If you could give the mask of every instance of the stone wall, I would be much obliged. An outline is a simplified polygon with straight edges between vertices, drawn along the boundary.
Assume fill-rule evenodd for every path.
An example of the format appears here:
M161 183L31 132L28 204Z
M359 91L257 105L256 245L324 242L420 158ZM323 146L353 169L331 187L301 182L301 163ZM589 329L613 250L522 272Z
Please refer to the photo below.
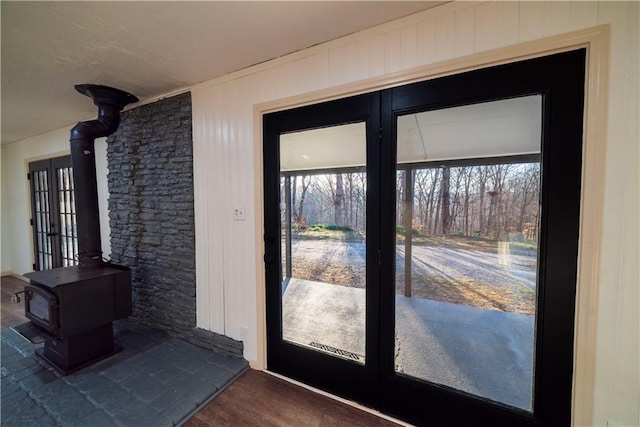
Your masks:
M242 352L242 344L227 337L196 328L195 244L191 104L190 92L124 111L119 129L107 139L109 210L111 234L111 258L114 263L129 266L132 271L133 305L133 318L151 326L156 327L205 347L223 349L237 354Z

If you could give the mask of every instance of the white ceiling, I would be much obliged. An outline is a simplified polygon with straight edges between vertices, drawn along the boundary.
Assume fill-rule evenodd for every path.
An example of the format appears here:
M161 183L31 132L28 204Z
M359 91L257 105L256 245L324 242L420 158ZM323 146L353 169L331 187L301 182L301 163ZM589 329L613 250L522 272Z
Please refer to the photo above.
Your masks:
M541 145L542 115L542 95L532 95L517 98L494 101L411 114L398 117L398 163L404 163L503 156L539 153Z
M522 97L435 110L399 116L397 120L397 163L413 163L540 153L541 144L542 116L542 98L539 94ZM280 136L280 166L282 171L298 171L363 166L366 162L366 130L364 122L289 133Z
M334 2L318 1L284 2L259 1L255 2L234 1L118 2L103 1L81 2L24 2L3 0L0 4L1 11L2 77L2 143L10 143L84 120L95 116L95 108L90 100L75 92L73 85L81 83L93 83L116 87L132 93L143 101L274 58L436 6L443 1L350 1Z

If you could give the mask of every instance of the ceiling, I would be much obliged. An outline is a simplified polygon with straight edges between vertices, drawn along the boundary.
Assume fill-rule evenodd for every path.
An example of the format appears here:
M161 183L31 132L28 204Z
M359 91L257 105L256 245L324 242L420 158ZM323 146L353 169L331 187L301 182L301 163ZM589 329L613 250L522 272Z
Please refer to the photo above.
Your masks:
M397 163L418 163L462 159L496 157L539 153L541 145L542 107L541 94L446 108L398 116L397 121ZM366 128L364 122L341 125L288 133L280 136L280 166L282 171L293 172L364 166L366 162Z
M1 4L2 144L9 143L40 134L93 117L96 111L91 101L75 92L73 85L81 83L92 83L116 87L135 94L142 102L271 59L439 5L443 1L349 1L253 2L235 1L117 2L103 1L81 2L27 2L2 0Z

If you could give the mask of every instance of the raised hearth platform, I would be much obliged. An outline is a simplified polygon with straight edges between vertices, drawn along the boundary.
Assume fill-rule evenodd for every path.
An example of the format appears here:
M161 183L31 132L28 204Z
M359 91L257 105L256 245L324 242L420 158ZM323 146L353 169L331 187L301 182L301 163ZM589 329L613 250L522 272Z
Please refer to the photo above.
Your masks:
M165 333L127 320L114 323L115 342L125 348L120 353L70 375L62 376L34 355L34 350L41 348L43 344L33 344L11 329L1 331L1 355L2 359L1 378L1 425L40 426L58 425L73 426L99 425L104 426L138 426L142 425L165 426L181 425L248 368L247 361L237 356L208 350L169 336Z

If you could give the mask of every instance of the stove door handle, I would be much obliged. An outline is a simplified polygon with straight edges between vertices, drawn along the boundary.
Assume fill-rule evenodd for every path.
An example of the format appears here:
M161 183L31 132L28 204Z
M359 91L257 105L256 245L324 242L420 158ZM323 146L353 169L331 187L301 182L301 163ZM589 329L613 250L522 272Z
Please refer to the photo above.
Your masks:
M11 298L11 300L14 304L18 304L20 303L22 299L21 300L20 294L24 294L26 296L24 297L29 297L29 295L27 291L18 291L20 292L16 292Z

